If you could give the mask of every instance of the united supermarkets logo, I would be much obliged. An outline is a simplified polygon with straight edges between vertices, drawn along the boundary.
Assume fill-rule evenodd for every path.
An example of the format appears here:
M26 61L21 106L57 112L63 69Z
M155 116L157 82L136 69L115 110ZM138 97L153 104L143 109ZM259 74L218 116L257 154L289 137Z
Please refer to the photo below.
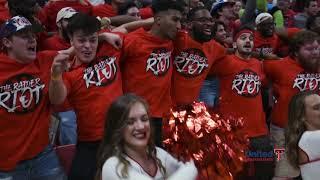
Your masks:
M246 161L279 161L281 159L285 152L285 149L283 148L275 148L271 151L247 151L246 154Z

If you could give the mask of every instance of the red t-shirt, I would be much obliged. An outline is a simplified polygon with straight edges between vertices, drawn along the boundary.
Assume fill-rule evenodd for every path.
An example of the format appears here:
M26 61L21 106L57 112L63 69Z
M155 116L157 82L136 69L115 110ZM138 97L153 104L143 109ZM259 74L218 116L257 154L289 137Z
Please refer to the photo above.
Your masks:
M102 18L103 17L111 17L116 16L118 15L117 10L116 12L110 4L102 4L100 5L94 6L93 9L93 14L94 16L98 16Z
M124 93L132 92L144 98L148 103L150 107L151 117L163 117L163 114L168 112L171 105L171 98L170 94L172 71L172 60L171 56L173 52L173 43L169 40L164 40L154 36L141 28L129 34L124 38L123 49L124 56L125 61L122 69L123 75L123 83Z
M62 8L67 7L71 7L77 11L82 12L87 14L91 14L92 12L92 6L90 3L84 4L82 4L78 1L58 0L59 1L54 1L50 2L42 9L41 13L39 13L38 17L43 25L46 27L48 32L52 32L57 30L56 22L56 18L57 14Z
M108 44L103 44L99 49L95 60L88 64L84 64L69 72L65 73L64 78L68 93L67 97L72 107L74 108L77 118L78 137L79 141L96 141L102 139L104 132L104 124L107 110L112 102L118 97L122 95L122 82L121 73L119 67L121 51L116 50Z
M189 104L198 99L199 93L203 82L207 76L208 73L212 73L213 71L212 65L218 60L222 58L227 54L225 48L213 40L203 43L202 44L192 39L188 33L184 32L179 32L175 41L174 46L174 67L172 85L172 99L175 104Z
M232 116L238 118L243 118L244 123L244 127L243 131L250 137L255 137L268 134L267 127L265 119L265 115L263 109L261 93L261 86L265 76L263 72L262 65L257 59L252 58L249 60L243 60L238 57L234 55L228 55L227 57L219 61L213 66L215 73L219 79L220 85L220 95L218 108L220 113L225 117Z
M294 27L294 16L297 14L292 10L290 9L285 12L287 13L283 13L284 23L285 27L289 28Z
M262 37L260 33L257 31L255 31L254 38L254 51L258 52L259 54L261 51L265 54L271 54L269 53L277 54L278 50L280 46L280 42L281 42L279 37L275 34L271 37L265 38L267 37Z
M151 7L147 7L139 9L141 18L144 19L146 19L150 18L154 16L153 11Z
M60 36L56 34L52 36L53 37L48 38L42 42L42 44L40 48L43 50L55 50L57 51L66 49L70 48L71 45L63 39L60 37L58 37Z
M0 25L2 25L5 21L6 23L6 20L10 19L10 15L9 10L5 7L0 6Z
M319 82L320 80L320 73L307 73L299 63L289 57L288 57L283 60L274 61L270 60L268 61L264 61L264 69L266 74L268 78L272 81L273 93L276 99L272 112L271 117L272 123L284 129L287 125L288 117L288 106L291 99L294 95L301 91L312 90L319 90L320 86Z
M36 60L29 64L21 64L3 54L0 57L0 138L1 149L0 158L0 171L9 171L14 169L17 163L21 161L33 158L43 150L49 144L48 137L49 122L51 111L51 107L48 94L50 75L50 70L53 59L57 53L45 51L38 54Z

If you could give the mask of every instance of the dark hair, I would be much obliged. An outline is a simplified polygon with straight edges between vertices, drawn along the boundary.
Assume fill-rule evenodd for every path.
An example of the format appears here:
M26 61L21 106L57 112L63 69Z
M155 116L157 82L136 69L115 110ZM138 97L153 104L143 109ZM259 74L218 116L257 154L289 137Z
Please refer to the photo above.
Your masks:
M140 97L130 93L131 94L126 94L120 97L112 103L109 109L107 114L105 123L104 136L102 142L98 151L98 159L96 179L99 180L101 179L101 172L104 164L107 159L115 155L119 160L120 163L125 164L121 170L121 174L118 174L119 177L128 177L128 168L129 162L125 159L124 154L124 148L123 131L127 124L129 114L132 107L134 105L137 103L141 103L145 107L148 113L148 106L145 100ZM156 161L157 165L165 176L166 172L160 160L156 156L156 148L153 140L153 136L152 125L151 130L150 138L148 143L147 152L149 157Z
M176 10L181 12L182 14L184 10L183 7L183 2L178 0L177 1L169 0L153 0L152 3L152 9L155 15L159 13L164 11L168 11L170 9Z
M30 8L32 7L35 7L37 3L37 1L35 0L23 0L25 1L17 0L8 0L8 6L11 17L12 16L20 15L25 17L28 18L35 14L34 9Z
M82 13L76 13L70 20L68 23L67 28L68 33L72 36L75 32L80 30L83 31L84 34L92 34L100 30L101 24L99 20L95 17Z
M289 52L291 56L294 56L296 52L298 52L300 48L301 47L305 44L311 42L313 42L319 39L319 37L317 33L307 30L303 30L294 35L294 37L290 40L289 45Z
M35 13L36 15L35 7L37 4L37 0L7 0L8 4L9 11L11 16L15 16L19 15L24 17L28 19L33 26L33 29L37 32L45 31L44 30L44 28L39 21L34 18Z
M196 7L192 9L188 12L187 17L188 20L192 20L194 17L197 11L204 10L209 10L205 7L203 6L199 6L197 7Z
M288 117L288 124L286 130L285 128L285 133L286 151L288 158L289 162L296 168L298 168L299 162L298 143L303 133L307 130L306 127L304 118L305 114L305 98L308 96L313 95L318 93L311 91L304 91L306 92L301 92L292 97L290 103L289 102Z
M212 33L213 37L215 37L219 26L223 26L226 31L227 31L226 26L223 22L219 21L215 21L215 22L212 28Z
M304 4L304 8L309 8L309 7L312 1L313 2L318 0L305 0Z
M118 15L123 15L127 14L128 9L135 7L138 8L138 7L134 2L130 1L127 2L119 6L118 11Z
M307 30L311 30L311 28L314 24L315 20L319 17L320 17L320 12L319 12L315 15L311 15L313 16L308 17L306 24L306 28Z

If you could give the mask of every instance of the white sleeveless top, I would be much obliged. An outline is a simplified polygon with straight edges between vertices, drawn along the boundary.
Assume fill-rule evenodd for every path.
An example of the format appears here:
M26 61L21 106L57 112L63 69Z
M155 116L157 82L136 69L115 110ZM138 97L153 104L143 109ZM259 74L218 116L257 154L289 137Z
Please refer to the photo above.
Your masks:
M309 161L309 162L300 165L301 175L304 180L319 180L320 178L320 130L315 130L317 131L305 131L301 137L299 141L298 146L308 155Z
M125 156L126 160L128 160L130 164L128 167L128 178L122 178L117 175L121 175L121 170L124 164L120 163L118 158L114 156L106 160L103 166L102 171L102 180L118 180L122 179L129 180L152 180L175 179L192 180L196 179L197 174L197 170L194 164L190 165L187 165L179 161L170 155L169 153L162 149L157 147L156 149L157 153L156 155L158 159L159 159L166 170L166 177L162 174L159 167L158 167L155 175L151 175L145 172L143 168L136 161L129 157Z

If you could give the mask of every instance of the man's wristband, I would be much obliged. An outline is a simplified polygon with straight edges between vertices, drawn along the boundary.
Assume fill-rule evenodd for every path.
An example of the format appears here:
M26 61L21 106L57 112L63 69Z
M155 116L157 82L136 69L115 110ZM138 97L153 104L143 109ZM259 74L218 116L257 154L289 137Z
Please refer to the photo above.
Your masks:
M60 73L59 75L55 75L51 74L51 80L55 81L60 80L62 79L62 75Z

